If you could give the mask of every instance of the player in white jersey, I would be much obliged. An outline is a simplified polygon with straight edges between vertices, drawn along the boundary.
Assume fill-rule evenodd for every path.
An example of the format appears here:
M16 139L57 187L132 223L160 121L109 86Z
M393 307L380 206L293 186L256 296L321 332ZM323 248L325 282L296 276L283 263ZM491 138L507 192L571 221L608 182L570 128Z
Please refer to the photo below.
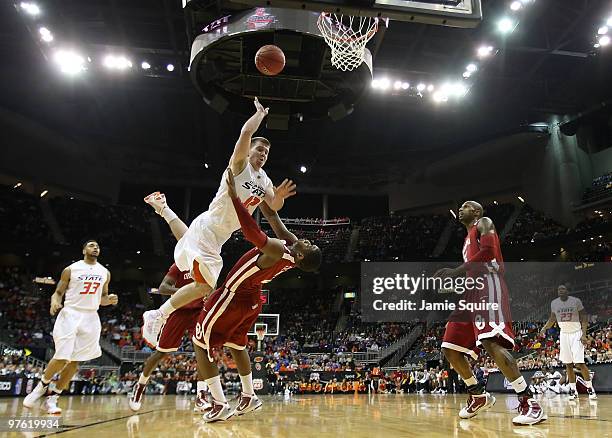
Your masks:
M227 181L222 177L220 186L207 211L195 218L177 244L174 253L175 262L180 271L191 271L194 282L181 288L158 309L143 313L143 337L150 344L156 347L158 335L164 320L175 310L197 299L207 296L215 286L223 264L220 254L222 246L240 226L236 213L228 193ZM264 108L256 98L255 102L256 112L243 126L229 163L234 176L238 197L251 214L261 202L265 202L272 210L277 211L282 208L285 199L295 194L295 186L292 181L286 179L276 188L262 168L267 160L271 143L263 137L253 137L268 112L268 108ZM162 193L156 192L145 198L145 202L149 203L169 224L174 234L181 234L181 230L174 229L184 227L175 214L168 206Z
M587 335L588 322L586 313L580 299L572 296L568 296L568 288L564 285L558 286L558 298L551 302L551 313L548 320L542 329L540 334L544 335L549 328L553 326L556 321L560 329L560 346L559 359L565 364L570 387L570 400L577 399L576 382L576 378L574 370L574 364L579 369L585 382L590 399L596 399L597 397L592 384L589 371L584 362L584 347L587 342Z
M119 302L116 294L108 294L110 272L97 261L100 251L98 243L92 239L83 245L83 260L74 263L64 269L55 291L51 298L50 313L53 317L57 313L53 334L55 353L48 365L41 380L31 393L24 400L22 405L31 409L43 395L48 394L44 406L49 414L60 414L61 410L57 405L58 398L62 391L68 387L73 376L78 369L79 362L91 360L102 355L99 343L101 325L97 311L100 306L115 305ZM49 384L56 373L60 375L53 389L49 389Z

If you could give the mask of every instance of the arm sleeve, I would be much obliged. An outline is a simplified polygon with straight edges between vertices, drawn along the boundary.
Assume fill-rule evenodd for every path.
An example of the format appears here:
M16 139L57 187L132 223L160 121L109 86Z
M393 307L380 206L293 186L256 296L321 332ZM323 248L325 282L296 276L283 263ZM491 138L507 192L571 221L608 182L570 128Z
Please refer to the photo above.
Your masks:
M242 204L239 198L233 198L232 201L235 209L245 238L259 249L263 248L266 244L268 239L267 235L263 232L248 211Z
M472 263L475 262L488 262L494 259L494 253L495 237L493 233L488 233L481 236L480 241L480 250L468 261Z

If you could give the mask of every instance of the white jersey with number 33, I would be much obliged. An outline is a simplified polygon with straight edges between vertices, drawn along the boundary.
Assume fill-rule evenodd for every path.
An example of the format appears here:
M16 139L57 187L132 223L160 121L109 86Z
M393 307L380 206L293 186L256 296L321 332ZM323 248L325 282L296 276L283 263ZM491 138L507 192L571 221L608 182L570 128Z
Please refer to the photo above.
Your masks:
M100 304L103 287L108 278L108 271L104 266L97 262L92 265L82 260L76 262L69 266L71 273L70 280L65 295L64 307L68 307L79 310L98 310Z

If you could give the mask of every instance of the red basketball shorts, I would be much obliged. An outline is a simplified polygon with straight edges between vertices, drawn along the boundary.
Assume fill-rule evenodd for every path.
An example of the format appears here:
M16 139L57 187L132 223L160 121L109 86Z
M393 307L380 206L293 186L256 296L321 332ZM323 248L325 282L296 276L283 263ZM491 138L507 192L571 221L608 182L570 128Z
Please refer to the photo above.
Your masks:
M508 290L503 277L495 273L484 274L484 289L467 291L461 299L466 303L474 303L476 310L456 310L450 315L443 338L442 347L459 351L476 359L479 353L482 339L494 339L505 348L512 349L514 345L514 333L512 329L512 321L508 296Z
M179 308L170 315L162 327L160 332L160 336L158 342L157 350L161 352L172 352L177 351L181 344L185 331L189 331L189 337L193 336L198 317L201 311L201 306L194 308Z
M247 334L256 321L262 306L261 299L259 293L244 295L232 292L227 289L218 289L206 299L203 308L199 315L193 339L194 343L202 348L206 349L225 346L237 349L244 349L248 342Z

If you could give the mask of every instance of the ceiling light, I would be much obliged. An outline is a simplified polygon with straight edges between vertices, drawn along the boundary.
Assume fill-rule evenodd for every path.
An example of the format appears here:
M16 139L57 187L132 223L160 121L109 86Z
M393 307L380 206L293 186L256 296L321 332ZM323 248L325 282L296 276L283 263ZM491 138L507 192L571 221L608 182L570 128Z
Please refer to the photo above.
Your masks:
M54 38L51 32L45 27L41 27L39 30L40 36L41 34L41 39L46 42L50 42L53 41Z
M610 44L610 38L608 35L604 35L599 38L599 44L602 46L606 46Z
M48 194L48 190L43 190L40 194L40 198L42 198Z
M463 73L463 77L467 79L471 77L471 73L467 71Z
M427 90L428 92L432 92L435 88L434 85L430 84L429 86L428 84Z
M442 91L438 91L434 93L433 97L434 101L440 103L448 101L448 95Z
M60 70L64 73L73 75L79 73L84 70L84 65L85 61L83 57L79 54L75 52L67 50L58 50L54 55L54 61L58 66Z
M40 8L35 3L25 2L20 2L20 7L27 13L33 16L36 16L40 14Z
M379 87L384 90L388 89L390 86L390 80L386 78L382 78L379 83Z
M394 85L394 89L399 90L402 86L402 82L400 81L395 81Z
M486 57L490 55L493 51L493 47L491 46L482 46L478 48L477 52L479 57Z
M473 73L477 71L477 67L476 64L472 63L471 62L468 66L467 64L466 71L472 73Z
M147 61L143 61L141 64L141 68L144 70L147 70L151 68L150 62L149 64Z
M305 165L301 165L300 168L300 172L302 173L306 173L308 169L307 168Z
M512 20L506 17L506 18L501 19L497 24L498 30L502 32L503 33L507 33L511 32L514 28L515 24Z
M598 34L601 35L607 34L609 29L607 26L603 26L598 29Z
M173 64L167 64L166 68L168 72L173 72L175 68Z
M123 55L107 55L103 61L103 65L110 69L121 70L125 70L132 67L132 62Z
M426 85L423 83L419 83L417 86L417 90L420 92L424 91L426 89Z
M403 82L401 85L401 87L403 90L407 90L410 86L411 85L407 82Z
M517 11L521 9L523 5L520 1L513 1L510 6L510 9L513 11Z

